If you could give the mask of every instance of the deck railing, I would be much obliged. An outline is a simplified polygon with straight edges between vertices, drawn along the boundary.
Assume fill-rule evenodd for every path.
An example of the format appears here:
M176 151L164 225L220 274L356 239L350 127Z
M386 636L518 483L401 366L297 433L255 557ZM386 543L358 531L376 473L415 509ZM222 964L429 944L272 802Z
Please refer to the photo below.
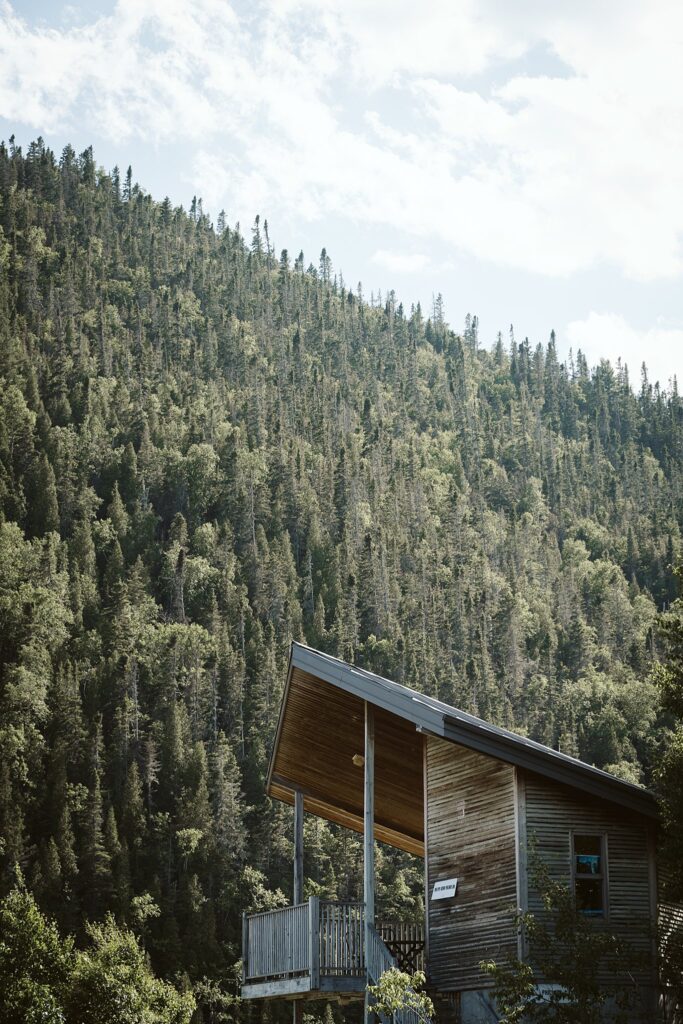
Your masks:
M308 972L310 965L309 930L309 903L298 904L245 917L244 926L245 979L291 975Z
M378 932L394 958L398 967L403 971L413 974L417 971L425 972L425 936L423 923L389 922L383 921L376 926Z
M370 926L368 930L367 973L370 980L373 984L377 984L383 973L391 968L396 966L396 962L382 939L380 935L374 927Z
M368 942L367 973L369 981L376 985L385 972L394 967L401 968L387 946L380 932L371 925L368 930ZM406 1005L393 1012L390 1018L380 1015L380 1021L384 1024L432 1024L431 1019L421 1010L414 1006Z
M319 976L361 976L365 974L363 904L321 900L312 896L307 903L251 915L245 915L243 921L243 957L245 982L257 979L290 977L299 974L311 974L312 987Z
M392 944L408 958L423 954L424 940L419 926L383 924L377 928L369 926L367 951L365 947L364 905L360 903L338 902L312 897L305 903L252 915L243 915L243 969L245 982L275 982L309 976L306 991L318 991L321 977L330 979L332 986L348 984L334 979L357 978L359 991L363 991L367 980L376 985L384 972L394 966L407 968L388 946ZM395 1013L391 1024L431 1024L417 1010L405 1008Z
M319 962L321 975L361 975L365 974L364 949L364 908L362 903L349 903L321 900L319 904L319 939L320 955Z

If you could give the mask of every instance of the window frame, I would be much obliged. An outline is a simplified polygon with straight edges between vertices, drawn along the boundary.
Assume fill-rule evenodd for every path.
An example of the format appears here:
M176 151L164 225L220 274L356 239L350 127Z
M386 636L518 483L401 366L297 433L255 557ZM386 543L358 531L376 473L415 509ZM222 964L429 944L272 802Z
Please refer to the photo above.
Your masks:
M576 904L576 881L592 877L602 882L603 914L586 914L577 908L577 912L590 919L602 921L608 921L610 912L609 903L609 876L608 837L607 832L599 829L577 829L570 830L569 840L571 887L573 897ZM585 837L596 838L600 840L601 873L596 877L582 874L576 871L575 837Z

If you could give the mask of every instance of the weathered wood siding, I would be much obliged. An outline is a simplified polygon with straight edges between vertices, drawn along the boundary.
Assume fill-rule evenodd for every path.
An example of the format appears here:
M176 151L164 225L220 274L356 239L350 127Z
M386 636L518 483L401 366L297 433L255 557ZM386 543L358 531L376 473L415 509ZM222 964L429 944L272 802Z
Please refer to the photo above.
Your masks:
M480 960L517 955L517 937L510 912L517 904L516 863L515 770L509 765L446 741L429 736L427 743L427 894L429 898L435 882L452 877L458 877L458 891L455 898L428 903L428 967L431 983L442 992L486 987L491 982L479 969Z
M675 988L670 987L678 981L668 963L675 965L678 961L680 936L683 932L683 906L674 903L662 897L659 907L658 920L658 940L661 976L660 980L663 1004L666 1009L665 1020L675 1022L683 1021L683 1006L678 1002Z
M553 878L569 885L571 874L571 832L602 833L606 836L607 860L607 874L608 926L611 932L625 938L633 948L647 958L648 966L639 973L639 982L650 986L654 980L653 937L656 918L654 866L650 854L651 838L648 834L653 826L633 813L537 775L526 772L522 776L525 796L527 840L532 847L535 842L539 854L547 865ZM531 870L528 885L528 907L535 914L543 913L539 895L534 885Z

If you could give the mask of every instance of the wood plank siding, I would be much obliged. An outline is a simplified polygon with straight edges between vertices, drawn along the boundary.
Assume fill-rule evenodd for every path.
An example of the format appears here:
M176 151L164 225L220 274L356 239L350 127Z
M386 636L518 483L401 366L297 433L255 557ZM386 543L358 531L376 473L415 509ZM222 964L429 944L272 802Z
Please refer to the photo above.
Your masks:
M650 854L654 825L646 819L608 802L594 799L583 793L529 772L524 772L524 782L527 838L531 847L535 846L554 879L570 885L572 832L604 835L607 864L607 924L610 931L626 940L633 949L644 956L648 965L637 977L644 986L653 983L653 938L656 921L656 883L653 860ZM531 864L528 888L528 907L534 914L542 915L543 911Z
M491 958L500 960L517 954L517 935L511 914L517 904L516 816L515 811L515 769L509 764L432 736L427 739L427 895L429 899L435 882L452 877L458 877L458 889L455 898L428 902L428 968L431 983L442 993L487 987L491 980L478 969L480 961Z

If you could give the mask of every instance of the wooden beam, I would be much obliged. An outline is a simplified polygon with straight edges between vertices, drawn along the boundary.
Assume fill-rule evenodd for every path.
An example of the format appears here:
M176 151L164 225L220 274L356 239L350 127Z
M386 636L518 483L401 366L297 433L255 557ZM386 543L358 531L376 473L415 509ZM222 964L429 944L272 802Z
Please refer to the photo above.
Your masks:
M366 925L374 925L375 915L374 854L374 773L375 751L374 707L366 700L365 705L365 742L364 785L364 897Z
M304 796L301 790L297 788L294 795L294 853L293 876L293 904L297 905L303 902L303 882L304 878L303 865L304 823Z
M311 988L314 991L318 990L320 983L320 914L319 897L315 896L309 896L309 969Z
M525 778L522 770L517 765L514 769L515 804L516 862L517 884L517 903L518 909L525 913L528 909L528 850L527 827L526 794ZM520 926L518 930L518 958L523 961L528 953L524 929Z
M375 738L374 706L365 700L364 761L364 829L363 833L364 847L364 941L366 968L366 984L370 981L367 972L368 951L370 947L370 928L375 924L374 835L374 794ZM365 1018L367 1022L370 1012L370 996L366 990L365 1001Z
M659 889L657 859L657 836L655 826L649 825L647 832L648 860L648 869L650 900L651 957L651 981L650 1012L655 1020L659 994L659 977L658 920Z
M244 985L248 976L249 954L249 927L248 916L246 912L243 912L242 917L242 948L243 952L242 971L242 981Z
M268 795L293 806L295 789L300 789L304 796L305 811L341 825L362 834L364 829L363 808L353 808L348 804L335 798L333 805L312 786L301 785L297 782L279 774L274 774ZM424 855L422 831L418 835L395 828L378 814L376 807L375 818L375 839L420 857Z
M265 981L250 982L242 987L241 994L243 999L294 997L310 991L310 978L307 974L302 976L289 977Z
M428 967L429 964L429 934L430 930L429 923L430 892L428 838L429 817L428 812L429 805L428 794L429 788L428 735L423 735L422 761L423 765L423 815L424 823L423 827L424 845L424 876L425 936L425 960Z

